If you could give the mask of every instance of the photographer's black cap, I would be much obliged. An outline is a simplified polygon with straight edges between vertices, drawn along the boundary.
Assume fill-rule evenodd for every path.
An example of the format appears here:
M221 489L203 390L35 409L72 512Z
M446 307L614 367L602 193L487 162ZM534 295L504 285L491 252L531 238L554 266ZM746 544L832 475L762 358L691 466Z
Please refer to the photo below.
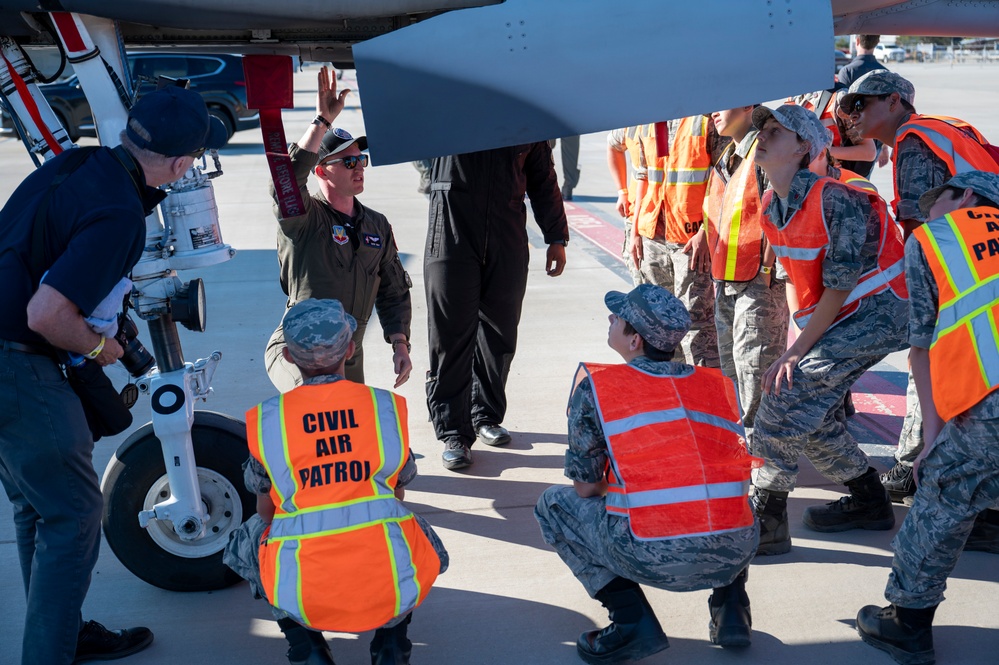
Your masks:
M162 155L174 157L188 155L203 148L219 149L228 141L228 133L220 121L209 114L203 99L200 94L178 86L168 86L145 95L138 100L129 112L126 133L128 137L136 146Z

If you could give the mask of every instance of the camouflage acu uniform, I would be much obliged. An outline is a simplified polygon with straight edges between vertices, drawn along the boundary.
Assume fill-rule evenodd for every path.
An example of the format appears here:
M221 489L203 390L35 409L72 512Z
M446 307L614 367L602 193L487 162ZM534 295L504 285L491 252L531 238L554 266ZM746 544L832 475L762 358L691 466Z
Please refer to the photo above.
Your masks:
M644 259L640 270L643 283L657 284L667 289L683 302L691 316L691 327L674 356L675 360L694 365L716 368L720 367L717 337L714 320L714 308L715 288L710 274L696 272L690 269L690 255L683 252L683 245L666 241L661 221L654 239L643 238ZM713 164L717 161L732 139L718 135L713 122L709 117L707 147ZM670 147L672 148L681 119L669 120Z
M624 222L624 235L622 247L622 258L635 286L644 282L641 273L635 264L630 251L630 240L633 223L633 219L629 215ZM637 131L639 127L629 127L612 130L607 137L608 146L613 150L627 154L625 139L626 133ZM635 169L629 156L627 163L629 171L634 179L640 181L647 181L647 167L644 161L644 154L640 156L641 167ZM633 206L637 208L639 202L634 202Z
M755 554L759 537L757 524L727 533L649 541L638 540L633 535L627 518L607 513L604 497L580 498L573 487L550 487L541 495L535 510L544 540L552 546L592 597L617 576L645 585L673 591L685 591L718 587L730 584ZM568 422L569 448L565 456L565 475L574 481L596 483L604 479L608 460L608 447L600 423L591 382L586 377L570 397ZM663 376L689 375L691 368L684 364L652 361L643 356L633 360L630 364L643 371Z
M919 466L917 491L912 505L892 544L895 554L885 596L892 603L909 608L924 608L936 606L942 601L947 579L954 567L977 517L983 510L994 507L999 499L999 396L996 390L967 411L946 423L931 449ZM939 294L921 246L913 237L907 241L905 262L910 301L909 341L915 346L929 348L933 339Z
M715 319L721 368L725 375L734 381L738 391L747 441L751 442L755 417L762 393L761 384L762 374L786 351L789 316L786 299L786 282L772 273L771 284L766 285L766 275L759 274L751 282L716 282ZM749 152L759 131L752 129L737 146L732 146L717 163L712 176L721 178L727 183ZM765 174L757 168L758 191L762 195L768 184Z
M794 488L800 455L804 454L818 471L834 482L843 483L861 476L870 466L867 458L836 414L847 390L865 371L879 362L889 353L906 347L907 305L889 290L862 300L857 311L825 332L794 368L790 386L782 385L779 393L773 391L763 395L756 417L752 453L766 459L766 464L754 473L754 484L761 489L789 492ZM876 265L880 224L876 213L866 202L866 196L840 185L830 184L823 190L823 203L829 234L829 244L823 264L823 286L839 290L851 290L856 286L859 276ZM819 177L804 169L795 175L786 203L774 196L766 213L776 225L785 226L800 206Z
M230 535L230 540L225 549L223 560L225 564L249 583L251 594L255 599L268 599L261 583L258 556L261 539L268 525L255 513ZM259 495L267 495L271 488L271 481L263 465L251 456L244 464L244 483L249 491ZM440 573L446 572L449 562L449 556L441 541L429 523L419 515L413 515L440 559ZM404 487L414 480L418 471L411 451L409 457L399 475L397 487ZM305 379L303 385L315 385L335 382L344 379L339 375L322 375ZM292 618L287 612L271 605L271 610L275 619ZM391 627L404 620L406 616L399 616L387 623L385 627ZM331 592L334 592L335 582L331 582Z
M909 134L896 147L894 156L896 177L895 188L899 198L896 213L897 220L916 220L922 223L926 220L918 205L919 198L930 189L940 186L951 177L947 165L917 135ZM908 377L906 396L906 411L895 457L896 461L911 467L924 447L922 432L922 416L914 381L910 370Z

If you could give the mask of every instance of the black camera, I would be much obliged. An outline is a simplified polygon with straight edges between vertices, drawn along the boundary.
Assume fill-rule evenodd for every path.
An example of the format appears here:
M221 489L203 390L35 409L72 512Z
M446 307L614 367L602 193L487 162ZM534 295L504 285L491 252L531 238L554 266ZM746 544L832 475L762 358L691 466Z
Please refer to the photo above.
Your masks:
M138 329L132 318L123 312L119 317L119 326L118 331L114 338L123 349L123 355L120 360L125 367L133 377L139 377L145 375L155 364L155 358L138 339Z

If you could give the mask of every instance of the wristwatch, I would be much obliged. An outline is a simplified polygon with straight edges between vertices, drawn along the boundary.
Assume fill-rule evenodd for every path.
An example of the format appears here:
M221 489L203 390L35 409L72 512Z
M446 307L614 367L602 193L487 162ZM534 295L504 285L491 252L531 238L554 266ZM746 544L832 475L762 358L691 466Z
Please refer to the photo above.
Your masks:
M317 115L314 119L311 124L318 126L324 126L328 131L331 127L331 123L326 118L321 115Z

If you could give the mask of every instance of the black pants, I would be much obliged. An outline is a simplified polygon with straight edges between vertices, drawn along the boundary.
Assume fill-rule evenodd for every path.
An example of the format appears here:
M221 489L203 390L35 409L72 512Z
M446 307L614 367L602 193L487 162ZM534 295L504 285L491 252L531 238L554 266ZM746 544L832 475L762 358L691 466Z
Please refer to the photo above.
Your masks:
M437 438L441 440L458 439L467 444L475 441L475 427L485 423L498 424L503 421L507 405L505 386L516 348L518 328L527 281L529 250L524 234L512 231L503 239L491 234L485 259L434 235L435 231L431 227L424 275L428 312L430 367L426 386L429 410Z

